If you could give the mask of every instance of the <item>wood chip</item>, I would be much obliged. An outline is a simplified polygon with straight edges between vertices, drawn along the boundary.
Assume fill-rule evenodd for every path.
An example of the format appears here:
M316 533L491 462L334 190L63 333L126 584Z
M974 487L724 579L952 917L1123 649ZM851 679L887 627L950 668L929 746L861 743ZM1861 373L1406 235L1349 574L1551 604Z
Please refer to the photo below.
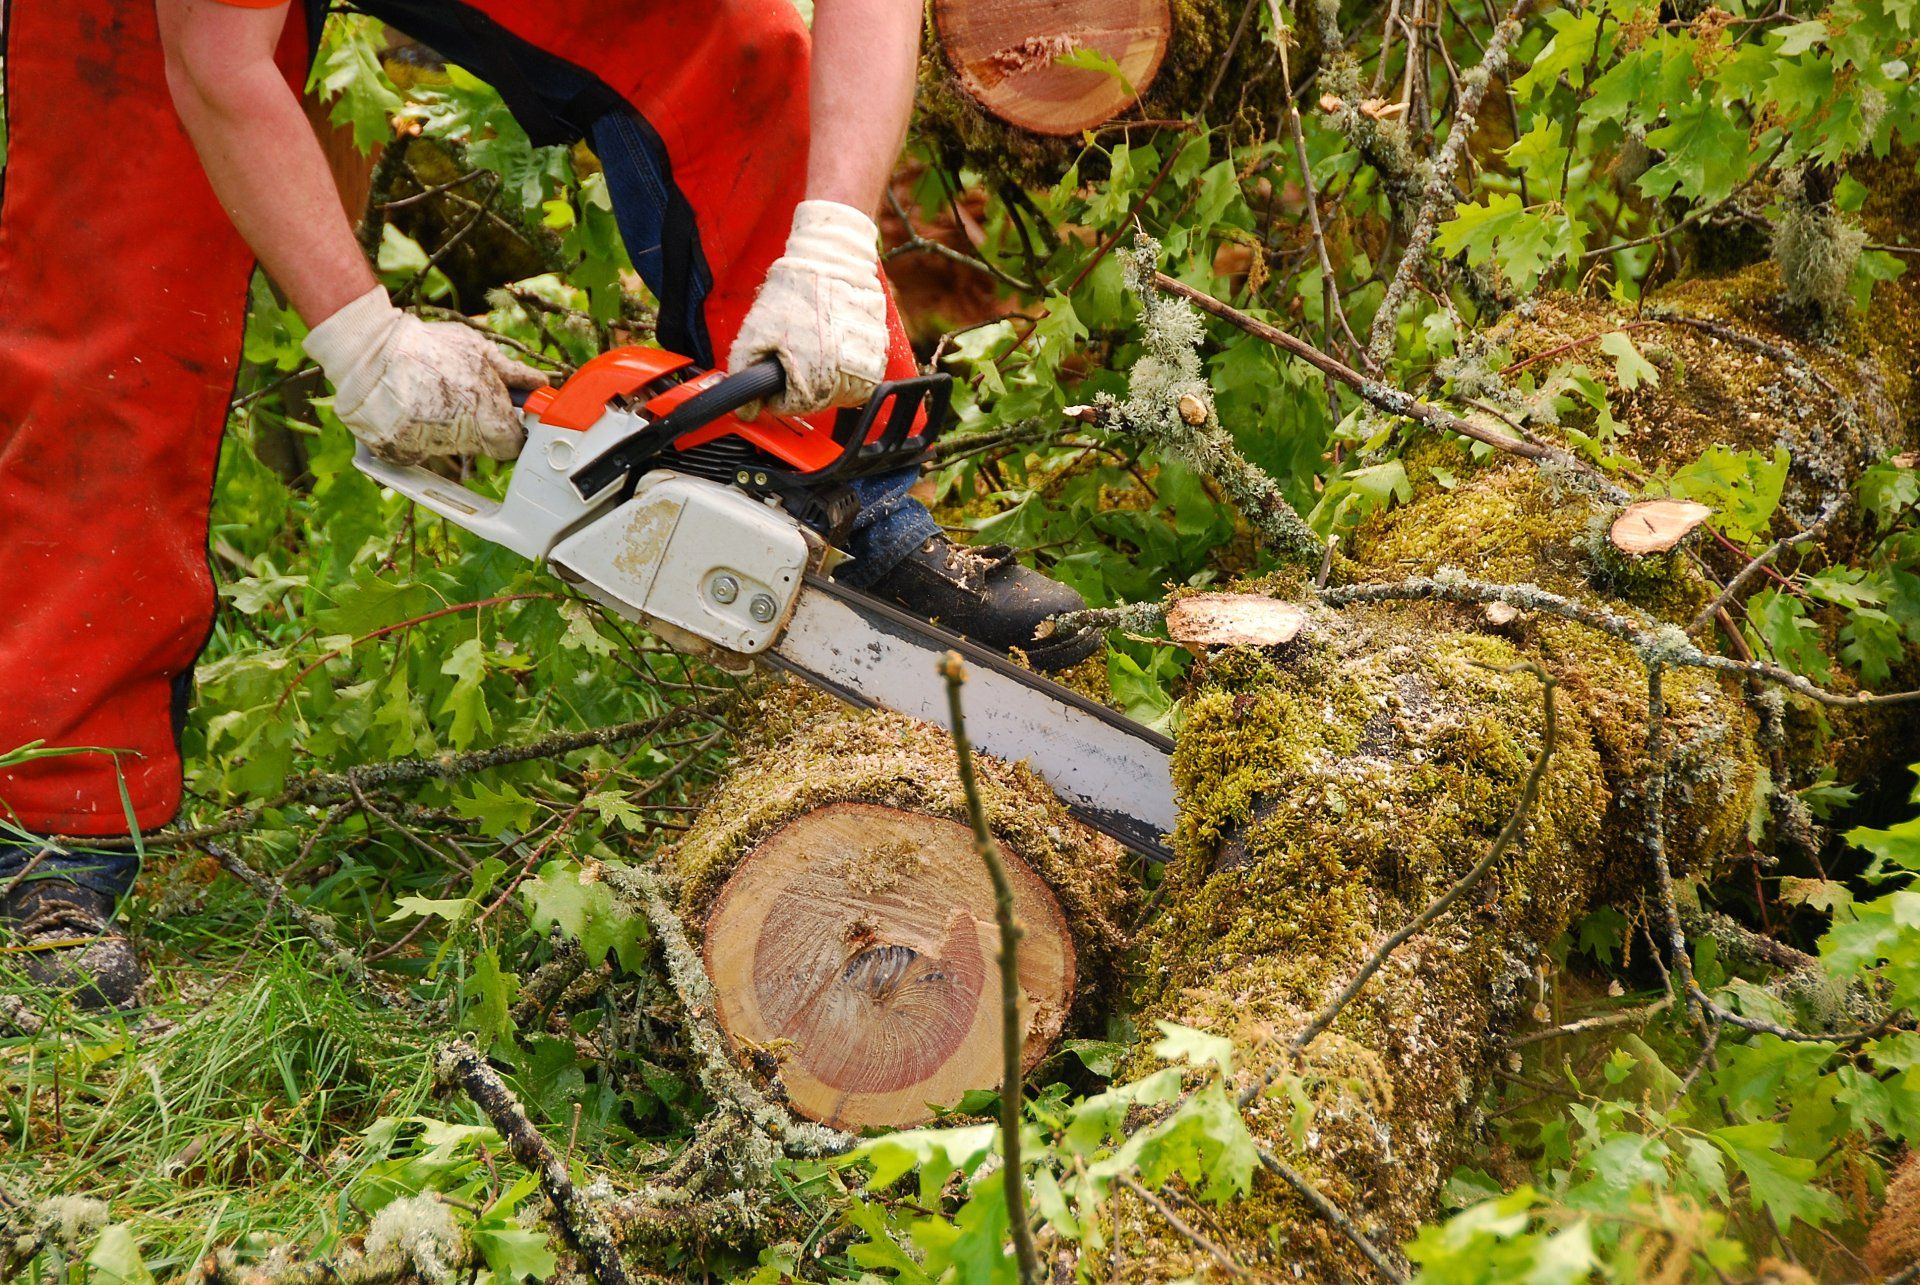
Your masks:
M1178 400L1178 411L1183 421L1187 424L1197 426L1206 422L1207 416L1207 408L1205 402L1200 398L1191 394L1184 394Z
M1330 93L1322 95L1318 101L1319 108L1322 112L1331 114L1340 110L1345 106L1342 98Z
M1614 522L1609 533L1610 542L1619 550L1630 555L1643 555L1668 551L1713 515L1713 509L1693 501L1669 499L1650 499L1630 504Z
M1187 648L1240 646L1275 647L1294 641L1306 623L1306 613L1295 605L1262 595L1217 593L1196 595L1179 599L1168 609L1166 624L1170 638Z
M1521 614L1519 609L1506 602L1491 602L1484 605L1483 614L1489 624L1500 627L1513 623Z

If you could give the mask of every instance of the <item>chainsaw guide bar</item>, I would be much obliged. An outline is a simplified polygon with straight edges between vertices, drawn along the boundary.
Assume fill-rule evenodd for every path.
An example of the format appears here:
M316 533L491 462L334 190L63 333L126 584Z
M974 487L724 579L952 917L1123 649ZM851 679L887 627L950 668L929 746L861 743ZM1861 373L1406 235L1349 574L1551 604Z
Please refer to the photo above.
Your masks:
M950 381L942 375L883 383L863 411L843 412L831 428L775 414L742 421L731 412L779 392L785 374L772 358L731 376L700 371L684 358L640 347L614 349L580 368L564 387L531 393L521 409L528 439L501 500L419 467L381 460L361 444L354 464L371 478L470 532L547 566L617 613L652 628L668 643L727 663L763 659L858 707L887 709L952 730L940 657L954 651L970 664L965 721L976 745L999 758L1026 762L1080 820L1153 860L1165 860L1176 817L1168 738L962 637L820 575L838 556L809 523L820 495L852 479L919 464L949 419Z
M1172 740L1063 686L1015 665L1007 658L897 608L826 579L809 574L788 627L766 657L777 666L859 708L885 708L952 730L939 659L948 651L959 653L968 664L965 718L974 745L1002 759L1027 762L1080 820L1157 862L1171 857L1162 837L1172 831L1177 817L1170 768Z

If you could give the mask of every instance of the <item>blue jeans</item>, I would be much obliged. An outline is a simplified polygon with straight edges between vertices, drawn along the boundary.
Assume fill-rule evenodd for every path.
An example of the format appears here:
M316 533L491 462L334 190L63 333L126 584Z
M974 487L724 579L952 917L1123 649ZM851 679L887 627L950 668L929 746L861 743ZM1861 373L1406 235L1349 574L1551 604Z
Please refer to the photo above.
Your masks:
M35 863L34 859L42 850L41 845L0 844L0 886L5 886L31 865L27 882L53 878L65 879L88 889L116 899L125 895L132 887L139 868L139 858L133 853L50 852Z
M867 588L897 566L908 555L942 532L925 506L908 494L920 476L917 466L859 479L850 486L862 505L852 524L846 551L855 559L835 573L834 579L853 588Z

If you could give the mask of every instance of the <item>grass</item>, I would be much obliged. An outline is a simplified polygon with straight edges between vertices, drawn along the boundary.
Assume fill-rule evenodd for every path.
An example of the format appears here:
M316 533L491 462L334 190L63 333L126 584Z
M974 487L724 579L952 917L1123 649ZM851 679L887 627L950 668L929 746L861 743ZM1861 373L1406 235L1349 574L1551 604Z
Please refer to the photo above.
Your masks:
M141 1241L150 1271L164 1280L214 1244L287 1242L325 1250L364 1222L352 1199L353 1183L378 1156L364 1154L360 1136L378 1120L426 1112L431 1085L427 1048L442 1031L423 1029L419 1017L382 1010L322 966L317 950L262 923L263 905L244 895L158 924L144 942L164 998L132 1019L60 1011L37 1038L0 1040L0 1180L17 1193L89 1195L105 1200ZM256 941L235 936L234 926L251 919Z

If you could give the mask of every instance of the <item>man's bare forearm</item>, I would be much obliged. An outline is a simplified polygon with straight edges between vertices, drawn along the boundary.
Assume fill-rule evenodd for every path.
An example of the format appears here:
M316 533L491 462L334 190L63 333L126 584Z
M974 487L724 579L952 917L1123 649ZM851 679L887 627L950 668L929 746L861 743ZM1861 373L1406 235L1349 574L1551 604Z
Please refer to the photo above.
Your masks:
M287 9L239 9L202 0L159 0L158 7L170 85L180 117L199 153L217 195L239 231L304 320L315 325L372 288L376 281L352 232L322 152L296 96L273 61Z
M912 109L922 15L916 0L816 0L811 98L812 123L806 196L839 202L871 215L876 211L902 145Z

